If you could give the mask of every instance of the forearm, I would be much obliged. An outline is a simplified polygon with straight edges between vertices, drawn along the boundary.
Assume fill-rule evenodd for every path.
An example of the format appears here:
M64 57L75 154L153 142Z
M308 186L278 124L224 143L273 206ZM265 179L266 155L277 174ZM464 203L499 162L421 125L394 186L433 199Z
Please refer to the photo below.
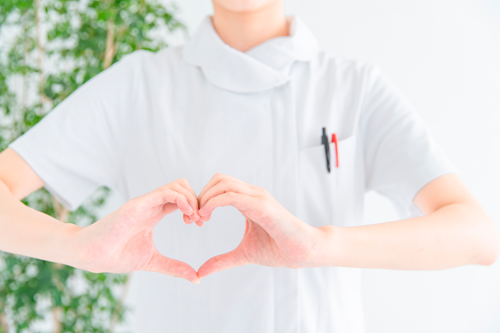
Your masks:
M498 254L498 234L492 222L484 212L479 208L461 204L451 204L425 216L398 221L357 227L340 227L326 226L322 228L326 235L326 243L323 261L325 266L332 266L411 270L428 270L445 269L470 264L490 264L494 262Z
M0 250L3 251L75 266L78 262L74 252L71 248L71 237L74 232L80 228L75 225L61 222L47 215L30 208L26 206L12 195L6 185L0 180Z

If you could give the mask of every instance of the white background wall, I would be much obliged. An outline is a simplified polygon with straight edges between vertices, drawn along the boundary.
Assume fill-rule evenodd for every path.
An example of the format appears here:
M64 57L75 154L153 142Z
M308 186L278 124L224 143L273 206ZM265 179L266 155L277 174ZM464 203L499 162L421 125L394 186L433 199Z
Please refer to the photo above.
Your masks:
M287 13L298 13L317 36L323 48L339 56L361 59L380 66L416 107L427 122L434 136L460 171L461 176L500 227L499 191L500 177L500 0L287 0ZM368 333L411 333L415 332L500 333L500 261L490 267L464 267L440 272L406 272L375 270L366 270L363 279L366 318ZM182 18L192 33L203 17L212 12L211 2L207 0L177 0ZM395 212L385 199L374 194L367 194L366 223L377 223L396 219Z

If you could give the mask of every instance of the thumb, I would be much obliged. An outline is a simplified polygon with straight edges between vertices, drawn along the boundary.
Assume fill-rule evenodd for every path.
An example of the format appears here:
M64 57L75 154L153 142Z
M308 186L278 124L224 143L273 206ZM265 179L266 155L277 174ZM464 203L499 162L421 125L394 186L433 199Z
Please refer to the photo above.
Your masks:
M198 276L196 271L190 266L184 262L169 258L162 255L156 250L149 262L143 270L148 271L156 272L176 277L185 279L196 284L199 284L200 279Z
M198 275L200 279L201 279L211 274L224 270L232 268L249 264L249 262L246 256L239 246L238 248L230 252L220 255L213 257L205 262L198 270Z

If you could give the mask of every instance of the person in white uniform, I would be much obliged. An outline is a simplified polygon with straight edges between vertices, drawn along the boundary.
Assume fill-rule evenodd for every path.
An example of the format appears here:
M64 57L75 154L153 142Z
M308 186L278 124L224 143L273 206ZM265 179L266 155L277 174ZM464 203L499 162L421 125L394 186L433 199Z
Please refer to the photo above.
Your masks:
M187 44L153 53L137 50L82 86L0 155L0 250L61 263L93 272L133 273L127 302L133 306L131 324L135 332L147 333L168 332L276 332L283 333L312 332L357 333L364 332L359 268L415 270L436 270L471 264L491 265L498 257L499 243L495 226L468 190L411 106L375 65L332 56L319 50L315 38L300 18L284 16L282 0L214 0L214 15L205 19ZM127 200L122 207L87 228L64 223L24 206L19 200L44 185L68 209L75 210L98 186L107 186ZM400 214L401 220L362 227L363 195L371 189L391 199Z

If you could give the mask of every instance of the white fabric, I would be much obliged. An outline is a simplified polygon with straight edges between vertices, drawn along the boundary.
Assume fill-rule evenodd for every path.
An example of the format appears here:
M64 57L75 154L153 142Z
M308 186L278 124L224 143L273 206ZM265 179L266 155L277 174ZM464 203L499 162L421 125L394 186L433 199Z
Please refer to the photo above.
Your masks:
M166 49L155 54L144 51L134 52L78 89L37 125L11 145L46 183L48 188L70 209L74 209L99 186L107 185L128 200L182 177L186 178L198 194L215 172L225 173L268 190L290 211L311 225L355 226L361 223L364 191L376 190L392 200L403 218L420 214L411 200L428 181L455 170L433 142L425 126L409 104L376 67L359 62L333 57L318 51L315 39L299 19L295 19L292 36L272 39L243 54L220 41L208 17L185 47ZM214 274L196 285L183 280L148 272L134 272L128 301L134 308L132 319L134 332L229 332L309 332L362 333L363 325L359 270L334 267L296 270L246 266ZM208 258L235 248L243 236L244 220L234 208L216 209L211 221L202 228L184 225L179 213L170 214L155 227L155 244L162 254L185 261L196 269ZM320 139L322 126L339 137L339 169L333 157L331 173L327 173L323 146Z

